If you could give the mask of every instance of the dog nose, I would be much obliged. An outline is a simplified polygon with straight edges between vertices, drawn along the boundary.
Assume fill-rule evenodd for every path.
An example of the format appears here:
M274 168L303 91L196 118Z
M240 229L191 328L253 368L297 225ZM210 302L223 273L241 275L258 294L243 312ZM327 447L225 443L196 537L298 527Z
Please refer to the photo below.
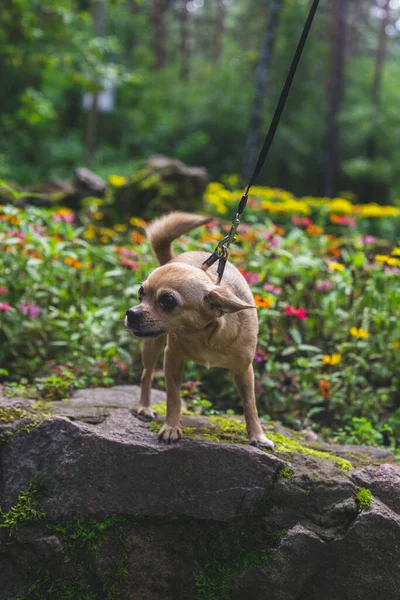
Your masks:
M127 320L130 325L134 325L138 324L139 321L142 316L142 312L138 309L128 309L126 313Z

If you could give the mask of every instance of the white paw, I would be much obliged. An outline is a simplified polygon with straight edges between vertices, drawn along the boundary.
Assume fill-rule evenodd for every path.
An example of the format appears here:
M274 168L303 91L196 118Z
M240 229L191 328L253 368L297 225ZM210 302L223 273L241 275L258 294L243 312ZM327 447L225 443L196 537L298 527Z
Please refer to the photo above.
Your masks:
M158 439L168 444L175 442L182 438L182 431L180 426L174 427L176 426L171 426L164 424L158 435Z
M249 443L251 445L258 447L265 448L273 450L274 448L274 443L270 440L263 434L258 434L256 435L250 436Z
M136 409L133 409L134 414L141 419L146 421L153 420L156 418L157 414L151 407L144 407L139 405Z

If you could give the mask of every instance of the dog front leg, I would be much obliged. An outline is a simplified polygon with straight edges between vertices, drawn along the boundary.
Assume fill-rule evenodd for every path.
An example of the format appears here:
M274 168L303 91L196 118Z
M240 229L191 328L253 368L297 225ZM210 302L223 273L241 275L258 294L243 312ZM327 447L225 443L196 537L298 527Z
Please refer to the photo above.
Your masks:
M144 340L142 351L142 358L143 370L141 380L140 403L135 411L138 416L146 420L154 419L156 415L155 411L151 407L151 389L153 377L153 373L157 358L166 341L166 336L162 336L157 338Z
M164 360L164 368L166 385L167 401L167 407L166 422L159 433L159 440L168 443L175 442L182 438L182 434L180 416L181 409L180 390L183 376L184 362L175 356L167 347L165 351Z
M246 424L249 437L249 443L252 445L273 449L274 445L273 442L266 437L262 429L259 419L256 405L254 383L254 376L253 367L251 364L248 369L242 373L233 373L236 386L240 396L243 405Z

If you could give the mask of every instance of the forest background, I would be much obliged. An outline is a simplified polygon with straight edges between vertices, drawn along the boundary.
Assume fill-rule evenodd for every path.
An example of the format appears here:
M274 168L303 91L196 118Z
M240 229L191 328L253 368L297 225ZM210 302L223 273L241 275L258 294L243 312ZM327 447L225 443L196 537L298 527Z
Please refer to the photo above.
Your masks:
M4 0L0 28L1 55L0 136L0 178L24 185L55 177L69 178L74 168L86 164L103 176L132 173L139 161L155 153L164 153L194 165L206 166L214 180L229 172L247 176L269 122L309 8L308 0L64 0L58 1ZM259 183L282 187L298 195L334 195L351 190L361 202L389 203L400 196L399 172L400 86L400 0L322 0L267 166ZM109 91L103 107L98 94L106 86Z

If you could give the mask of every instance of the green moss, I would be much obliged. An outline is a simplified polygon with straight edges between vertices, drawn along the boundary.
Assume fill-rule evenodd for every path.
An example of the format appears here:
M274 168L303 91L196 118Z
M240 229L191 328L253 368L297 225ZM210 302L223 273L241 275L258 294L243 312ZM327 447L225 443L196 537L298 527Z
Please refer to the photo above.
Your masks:
M166 415L167 410L167 406L165 401L162 401L158 403L153 405L152 406L152 407L158 415ZM195 416L195 413L186 409L182 408L181 413L182 415L187 416Z
M248 444L248 438L246 426L241 420L218 416L209 417L210 425L206 428L200 430L190 427L182 427L183 435L194 437L199 437L213 441L223 443L235 443ZM296 453L313 456L334 462L343 470L348 470L352 468L352 463L345 459L336 456L330 452L316 449L296 439L284 436L285 435L268 430L268 437L274 442L275 446L274 452L287 454ZM156 422L152 422L149 426L152 432L158 433L163 424Z
M254 515L240 518L233 522L224 526L216 526L214 531L210 532L207 545L202 551L200 547L199 569L195 577L195 585L196 589L195 600L227 600L230 596L230 586L234 578L238 576L245 571L267 563L286 532L286 529L269 536L260 535L260 522L258 516Z
M27 412L19 408L13 407L6 407L4 408L0 408L0 422L5 423L11 423L15 421L19 420L27 416Z
M98 596L91 590L89 585L78 581L67 581L57 578L55 580L47 569L42 569L37 574L36 579L23 596L19 595L16 600L97 600Z
M39 486L36 482L32 482L27 489L20 493L14 506L7 512L0 511L0 527L8 530L9 534L13 535L17 534L20 528L25 525L40 521L44 518L45 514L37 509L39 490Z
M288 467L284 467L278 471L277 474L277 478L285 478L292 479L294 476L293 470Z
M306 445L295 439L287 437L280 433L268 432L268 437L274 442L275 446L274 452L279 453L298 453L328 460L335 462L342 470L348 470L352 468L352 463L345 459L336 456L332 453L325 451L315 449Z
M356 502L359 512L370 508L372 504L373 498L372 494L370 490L366 488L356 488L355 493L355 498Z

